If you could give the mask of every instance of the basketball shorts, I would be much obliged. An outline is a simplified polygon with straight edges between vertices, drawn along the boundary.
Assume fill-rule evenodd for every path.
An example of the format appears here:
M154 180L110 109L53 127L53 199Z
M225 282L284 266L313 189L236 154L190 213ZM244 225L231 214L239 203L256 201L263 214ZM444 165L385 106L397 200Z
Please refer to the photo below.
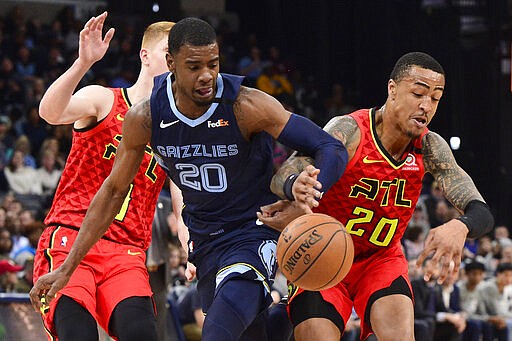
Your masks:
M269 233L259 234L248 233L244 236L239 234L236 231L232 234L228 234L223 240L215 241L215 247L203 248L209 251L200 257L196 257L196 273L198 280L198 291L201 299L203 312L207 312L216 294L222 287L225 282L233 278L241 278L249 280L261 281L266 293L266 299L269 306L272 301L270 291L270 287L273 282L277 268L276 249L277 239L267 238Z
M59 297L65 295L73 299L89 311L103 329L108 332L108 325L110 317L117 304L128 297L137 296L152 296L148 275L145 264L146 255L143 249L136 247L117 243L101 238L91 249L76 269L66 286L58 292L57 296L42 313L44 327L50 336L55 337L55 331L53 320L55 310ZM34 282L43 275L59 267L66 259L79 231L61 226L48 226L40 238L35 257L34 270Z
M401 255L394 255L384 256L381 254L377 257L375 256L355 261L346 277L340 283L333 287L325 290L320 291L323 300L332 304L342 319L344 325L352 313L352 307L354 307L357 314L361 319L361 339L364 340L372 333L370 322L370 309L372 304L379 298L394 294L402 294L412 298L412 290L410 282L408 278L408 265L406 259ZM307 301L297 299L303 293L311 293L299 288L290 283L289 288L289 305L288 310L290 314L290 308L296 298L299 305ZM293 321L294 317L291 313L292 322L296 325L302 321ZM298 311L305 311L306 307L297 307ZM309 316L307 317L323 317L323 316ZM343 329L343 325L338 326Z

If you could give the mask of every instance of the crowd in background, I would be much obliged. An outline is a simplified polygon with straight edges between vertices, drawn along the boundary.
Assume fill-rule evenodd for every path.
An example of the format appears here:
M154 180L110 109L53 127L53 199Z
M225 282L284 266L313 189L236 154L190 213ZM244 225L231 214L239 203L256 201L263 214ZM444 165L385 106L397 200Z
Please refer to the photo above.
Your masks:
M50 126L38 116L39 101L47 88L77 57L79 31L83 26L85 18L76 18L72 8L65 7L51 23L43 23L18 6L0 19L0 292L28 292L32 285L33 258L39 237L45 227L43 221L49 207L71 144L72 125ZM404 253L411 264L410 274L414 291L417 340L512 340L512 244L508 226L497 226L493 234L466 243L459 277L451 277L441 286L434 279L425 283L420 270L413 266L430 228L440 225L459 214L442 196L436 182L426 181L423 192L403 240ZM262 44L253 34L242 38L225 22L220 22L217 27L221 53L221 72L246 75L245 84L258 88L276 97L291 111L308 117L320 125L325 124L331 116L350 113L354 108L345 101L345 90L341 83L332 84L330 89L320 89L314 77L301 74L290 57L282 55L278 46ZM139 67L138 46L143 28L124 23L116 32L106 56L91 69L79 87L93 83L114 87L129 87L137 77ZM171 229L169 237L168 290L190 338L200 330L202 316L194 289L185 279L186 254L179 245L175 230ZM355 340L358 336L358 318L355 314L349 323L343 340ZM275 301L276 305L286 294L286 281L279 275L275 285ZM275 168L288 157L290 151L276 143L275 150ZM429 266L429 260L423 266Z

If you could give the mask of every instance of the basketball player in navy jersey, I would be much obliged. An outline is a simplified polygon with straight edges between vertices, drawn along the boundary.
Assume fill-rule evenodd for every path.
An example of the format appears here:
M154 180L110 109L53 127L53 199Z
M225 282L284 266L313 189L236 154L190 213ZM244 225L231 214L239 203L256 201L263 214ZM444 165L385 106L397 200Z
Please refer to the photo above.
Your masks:
M90 248L103 234L129 194L130 185L145 153L146 145L150 142L160 164L182 192L184 205L173 211L180 223L180 241L189 254L189 261L195 265L199 292L206 317L203 329L202 341L237 340L266 340L265 311L271 302L270 289L276 270L276 242L279 232L257 221L256 213L261 206L274 202L277 198L269 189L272 176L272 137L289 147L316 158L316 166L307 177L315 188L292 188L293 180L286 183L283 189L288 194L294 193L299 205L310 205L311 195L317 197L339 179L347 163L347 153L343 145L309 120L286 111L277 100L261 91L241 86L242 77L219 73L219 50L214 29L207 22L194 18L186 18L175 24L169 35L169 50L167 60L170 72L156 77L151 98L133 107L125 116L122 141L119 145L112 171L93 200L68 258L69 264L77 264ZM53 280L46 280L47 299L51 299L62 286L66 278L56 270Z

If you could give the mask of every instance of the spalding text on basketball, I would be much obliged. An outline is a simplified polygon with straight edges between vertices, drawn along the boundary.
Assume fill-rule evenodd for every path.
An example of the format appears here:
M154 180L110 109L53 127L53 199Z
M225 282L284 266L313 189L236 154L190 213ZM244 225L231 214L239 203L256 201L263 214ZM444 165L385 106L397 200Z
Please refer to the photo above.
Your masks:
M318 233L317 229L314 229L304 240L298 247L292 255L286 262L283 267L288 273L292 274L295 267L298 261L302 259L305 264L308 264L310 260L310 256L307 252L311 247L319 241L323 239L323 236Z

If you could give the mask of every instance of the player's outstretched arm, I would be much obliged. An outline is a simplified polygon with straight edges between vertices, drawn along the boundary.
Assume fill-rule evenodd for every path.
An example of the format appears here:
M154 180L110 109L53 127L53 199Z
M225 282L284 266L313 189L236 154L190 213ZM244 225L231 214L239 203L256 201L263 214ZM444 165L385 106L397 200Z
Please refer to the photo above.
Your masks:
M276 173L273 178L271 184L271 188L273 192L282 198L285 198L283 189L285 182L289 179L292 174L301 174L293 185L292 192L295 196L300 196L299 190L305 186L302 182L306 175L300 173L309 165L315 165L315 160L311 157L298 156L298 153L293 153L283 164ZM348 116L338 116L331 119L324 128L325 131L338 140L344 145L348 153L348 160L350 160L359 144L360 132L355 120ZM318 197L316 194L314 197Z
M443 193L459 212L464 213L460 218L453 219L442 225L433 229L429 233L425 242L425 247L418 259L417 266L421 265L427 256L433 253L432 262L432 270L424 274L427 279L434 275L439 275L439 282L443 282L451 268L450 262L454 264L453 271L457 272L459 268L464 244L466 237L477 238L492 230L494 222L493 216L470 176L457 164L452 152L446 141L436 133L431 132L424 136L423 149L425 169L432 174L439 184Z
M41 117L51 124L69 124L86 117L93 116L97 117L102 112L108 112L113 102L113 95L111 91L100 86L89 86L79 90L74 96L73 94L79 82L94 63L100 60L105 54L108 48L110 42L114 34L114 28L109 29L103 38L102 30L107 13L106 12L96 17L92 17L85 25L83 29L80 33L79 48L79 56L67 71L62 74L47 90L41 100L39 111Z
M320 189L326 190L337 181L343 172L347 162L347 154L345 146L307 118L288 112L279 101L259 90L242 87L234 107L241 130L250 138L253 134L264 131L283 144L289 147L315 159L316 170L310 165L309 179L304 182L303 195L298 197L292 194L293 183L287 182L291 186L283 188L284 195L290 200L294 199L306 203L311 206L319 205L314 197L321 197Z
M63 264L54 271L39 278L30 292L31 301L36 311L42 307L41 298L45 297L47 305L55 297L56 293L66 285L75 269L90 249L104 234L120 210L144 156L146 146L151 136L151 118L149 108L149 100L145 100L130 109L126 114L123 126L123 137L117 149L115 160L111 173L106 179L92 200L78 234L69 254Z

